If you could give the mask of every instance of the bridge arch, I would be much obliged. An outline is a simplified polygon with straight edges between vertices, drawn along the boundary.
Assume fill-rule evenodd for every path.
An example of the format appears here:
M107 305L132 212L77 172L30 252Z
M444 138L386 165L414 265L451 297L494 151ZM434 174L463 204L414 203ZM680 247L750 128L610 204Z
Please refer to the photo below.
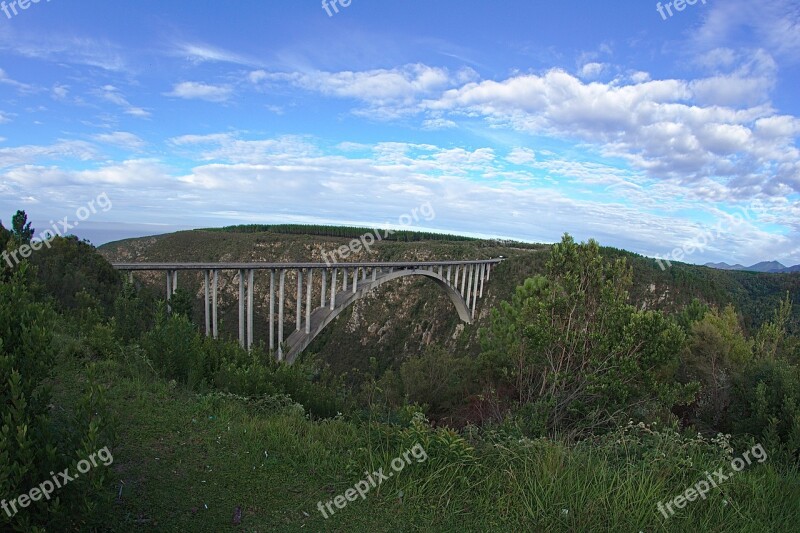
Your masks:
M385 283L398 279L411 276L421 276L432 280L443 289L452 302L462 321L466 323L472 323L472 317L466 302L459 292L442 276L435 272L427 269L404 269L382 274L372 281L362 282L355 292L347 290L336 293L333 309L327 306L316 308L311 314L309 332L304 329L297 330L288 337L285 343L286 347L284 360L291 365L296 359L324 329L328 325L351 305L364 297L373 290Z

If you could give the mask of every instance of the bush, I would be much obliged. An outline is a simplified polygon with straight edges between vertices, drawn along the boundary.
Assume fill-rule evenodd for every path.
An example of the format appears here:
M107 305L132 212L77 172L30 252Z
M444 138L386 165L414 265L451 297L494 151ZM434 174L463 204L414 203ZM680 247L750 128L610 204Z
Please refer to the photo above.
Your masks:
M121 341L127 343L139 339L143 333L150 330L154 324L154 315L153 310L155 303L152 299L137 291L133 284L125 282L119 294L114 303L114 315L115 335Z
M755 363L738 377L734 387L736 392L730 410L730 424L733 433L750 435L760 440L772 449L782 449L800 459L800 368L783 360L767 360Z
M569 433L574 435L612 428L621 417L650 418L663 415L676 403L686 403L694 387L675 383L674 378L685 337L679 326L659 312L638 310L628 303L628 290L632 282L632 273L624 260L605 261L596 242L577 244L566 234L561 243L553 246L546 277L538 276L519 286L511 301L492 311L490 327L481 331L482 348L476 377L488 382L485 386L492 396L510 404L506 409L544 402L544 406L534 407L527 415L536 418L546 413L548 420L531 419L532 427L546 426L548 434Z
M90 379L79 413L70 420L50 419L50 392L47 385L55 359L54 332L57 316L49 305L37 302L29 289L28 265L24 263L12 275L10 281L0 283L0 495L15 498L53 477L50 472L60 471L107 445L106 425L102 413L102 389ZM15 531L43 531L56 524L63 530L79 530L96 522L105 483L103 468L94 468L90 474L70 485L69 490L60 490L49 499L36 501L10 518L6 512L0 512L0 525Z
M159 303L155 319L155 327L144 335L141 340L142 346L145 350L162 376L168 380L174 380L187 385L191 388L198 388L207 382L207 376L204 371L206 353L202 348L202 341L195 327L185 315L167 315L164 303Z
M458 358L443 348L436 346L428 349L425 354L410 358L401 365L400 371L403 387L409 401L427 405L430 413L435 415L451 412L463 403L467 395L470 361L466 358Z

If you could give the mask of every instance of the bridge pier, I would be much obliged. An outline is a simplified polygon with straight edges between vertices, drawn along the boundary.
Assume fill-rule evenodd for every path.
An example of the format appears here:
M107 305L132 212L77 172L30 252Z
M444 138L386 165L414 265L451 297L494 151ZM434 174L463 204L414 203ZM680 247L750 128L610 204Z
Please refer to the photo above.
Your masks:
M480 290L479 297L483 298L483 293L484 283L486 276L488 273L487 269L487 265L483 264L482 266L481 264L481 277Z
M214 269L213 274L213 280L212 303L212 309L213 307L212 316L212 331L214 339L218 339L218 271Z
M302 296L303 270L297 269L297 284L296 307L296 331L299 331L301 327L301 318Z
M270 351L275 351L275 334L274 319L275 297L275 269L270 269L269 310L269 347Z
M328 269L321 269L321 280L320 307L324 307L326 305L327 285Z
M280 270L279 291L278 320L278 361L283 361L283 353L282 353L284 337L284 318L285 296L284 292L285 286L285 278L286 272L285 268Z
M331 285L330 310L333 310L335 306L335 300L337 280L338 271L337 267L332 270Z
M470 307L471 289L472 289L474 269L473 265L470 265L468 269L469 270L466 297L466 303L468 308Z
M205 334L207 338L211 335L210 306L210 276L208 270L204 270L204 312Z
M245 307L244 298L245 284L244 269L239 269L239 289L238 312L239 344L243 349L245 346Z
M254 334L253 336L254 308L254 272L251 268L248 272L248 279L247 283L248 287L247 300L247 349L250 350L252 349Z
M474 267L475 273L474 285L472 293L472 298L471 315L474 319L475 314L476 304L478 296L479 276L480 271L481 273L481 267L477 265Z
M313 269L308 269L307 287L306 308L306 317L305 332L310 333L311 312L311 308L313 279Z

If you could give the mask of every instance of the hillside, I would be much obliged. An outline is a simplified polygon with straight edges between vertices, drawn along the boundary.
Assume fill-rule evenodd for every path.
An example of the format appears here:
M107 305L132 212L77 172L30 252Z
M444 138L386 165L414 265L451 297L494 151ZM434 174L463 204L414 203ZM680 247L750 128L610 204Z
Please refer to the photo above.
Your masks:
M478 303L478 319L474 326L465 327L452 310L448 299L430 282L420 280L398 283L380 289L374 297L359 301L324 332L310 348L339 371L368 367L370 357L376 357L380 370L393 366L397 359L421 353L432 344L442 344L447 350L475 354L478 349L477 330L486 325L490 309L501 300L507 300L525 279L541 272L548 255L549 245L477 240L413 240L409 242L378 242L369 253L361 251L350 256L348 261L435 260L480 259L502 256L508 258L494 272L483 299ZM605 248L602 252L608 257L625 257L633 267L634 285L630 300L642 308L675 311L697 298L711 305L723 306L731 303L740 311L746 329L755 328L771 315L781 297L788 291L795 297L800 289L800 275L726 271L674 262L671 268L661 272L653 260L620 250ZM228 228L224 231L197 230L109 243L98 250L110 261L147 262L170 261L223 261L322 262L322 254L349 242L352 232L342 231L348 237L253 230L252 226L241 229ZM224 272L220 279L220 314L223 332L231 336L236 333L238 286L233 272ZM182 274L178 285L196 295L195 321L202 322L201 274ZM266 291L256 290L256 341L266 339ZM163 274L136 274L160 295L164 289ZM257 287L266 285L265 273L256 276ZM795 304L793 316L796 324L799 310ZM287 305L291 308L294 301L289 293Z

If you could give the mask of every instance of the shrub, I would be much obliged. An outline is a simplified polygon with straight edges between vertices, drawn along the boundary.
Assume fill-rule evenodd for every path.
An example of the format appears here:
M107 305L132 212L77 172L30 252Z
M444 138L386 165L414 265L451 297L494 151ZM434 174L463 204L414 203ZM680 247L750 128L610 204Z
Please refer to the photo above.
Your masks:
M0 281L0 496L14 498L27 492L53 476L50 472L60 471L107 445L106 424L103 415L102 389L90 379L77 416L68 420L50 418L50 393L47 385L55 358L53 330L56 324L56 315L49 305L36 301L29 288L28 265L24 262L7 283ZM103 468L97 468L89 475L54 494L50 499L38 500L11 517L5 512L0 512L0 525L15 531L44 531L56 525L63 530L80 530L96 522L105 483Z

